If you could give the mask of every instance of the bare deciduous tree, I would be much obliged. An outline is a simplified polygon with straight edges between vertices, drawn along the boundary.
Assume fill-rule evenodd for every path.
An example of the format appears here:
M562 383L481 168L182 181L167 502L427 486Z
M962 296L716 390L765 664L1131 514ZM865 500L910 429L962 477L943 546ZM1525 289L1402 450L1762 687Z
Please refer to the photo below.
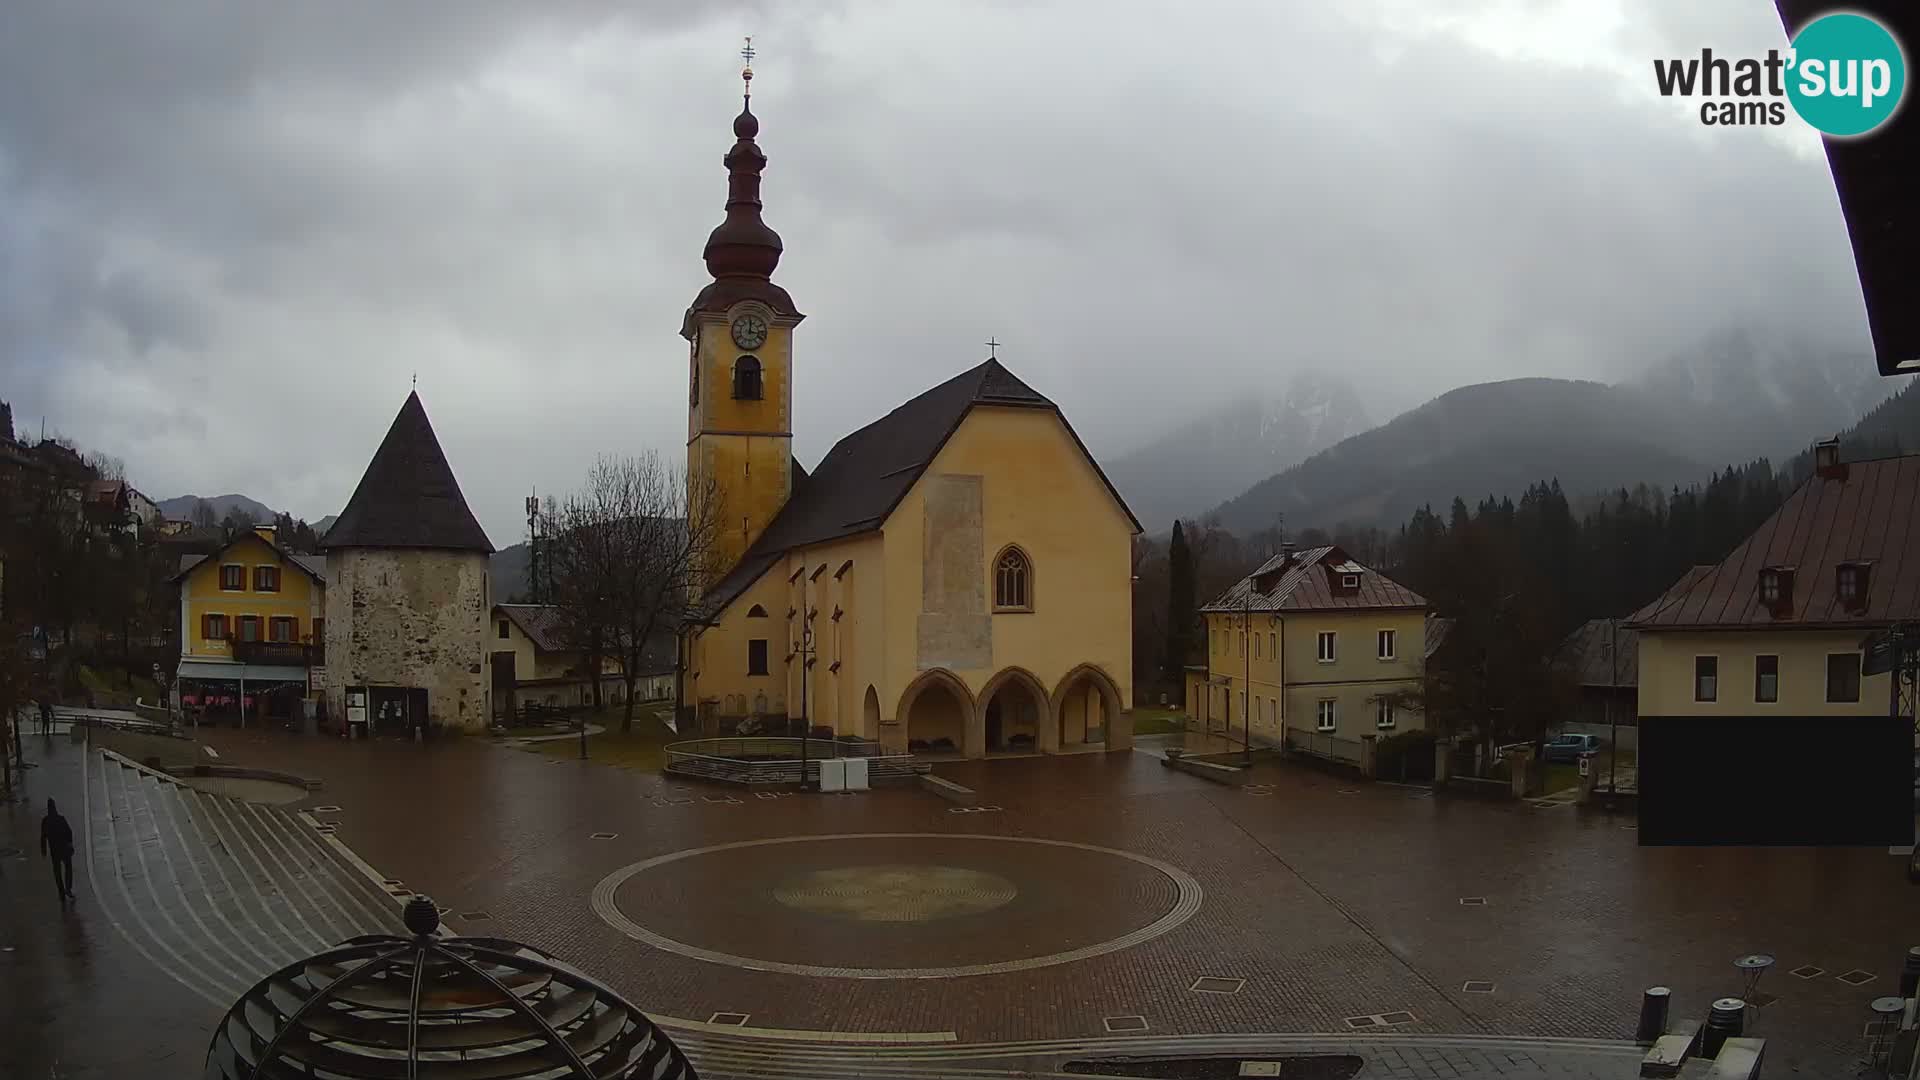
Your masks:
M618 659L625 689L622 731L631 731L636 686L650 648L675 633L697 600L696 573L711 553L718 524L718 497L710 479L690 485L685 474L651 453L640 457L601 457L589 471L581 490L550 507L548 548L555 605L562 610L571 641L583 654L599 705L599 676L604 658Z

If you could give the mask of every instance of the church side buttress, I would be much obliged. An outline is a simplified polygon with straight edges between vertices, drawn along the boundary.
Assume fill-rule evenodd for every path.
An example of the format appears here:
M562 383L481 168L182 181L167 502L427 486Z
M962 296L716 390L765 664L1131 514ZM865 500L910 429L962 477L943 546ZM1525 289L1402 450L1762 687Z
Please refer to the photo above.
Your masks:
M779 235L761 220L760 181L767 160L754 141L759 127L748 98L733 126L736 142L723 160L730 178L725 220L710 233L703 255L712 279L687 310L681 333L689 342L688 478L691 510L707 494L714 500L715 542L702 577L708 585L734 567L791 496L792 340L794 327L804 318L785 291L770 280L783 249Z

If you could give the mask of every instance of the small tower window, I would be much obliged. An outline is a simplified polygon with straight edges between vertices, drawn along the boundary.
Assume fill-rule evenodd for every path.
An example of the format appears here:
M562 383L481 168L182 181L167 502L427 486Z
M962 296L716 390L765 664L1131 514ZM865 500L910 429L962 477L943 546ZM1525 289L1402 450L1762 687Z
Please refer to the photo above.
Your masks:
M996 560L994 575L994 606L997 611L1032 611L1031 580L1031 566L1027 556L1018 547L1007 547Z
M738 358L734 366L733 379L733 398L740 400L761 400L763 396L761 364L755 356L745 355Z
M751 607L747 613L747 617L752 618L768 618L767 613L763 606L756 604Z

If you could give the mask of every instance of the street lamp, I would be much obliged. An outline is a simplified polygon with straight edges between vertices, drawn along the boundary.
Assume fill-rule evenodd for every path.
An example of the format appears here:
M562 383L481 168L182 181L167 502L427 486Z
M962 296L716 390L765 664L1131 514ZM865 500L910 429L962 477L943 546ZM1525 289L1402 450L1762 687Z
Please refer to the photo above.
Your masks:
M1250 659L1252 651L1251 606L1254 590L1253 580L1249 578L1248 587L1243 597L1243 632L1242 647L1244 671L1244 684L1242 708L1243 718L1243 764L1250 768L1251 762L1251 669Z

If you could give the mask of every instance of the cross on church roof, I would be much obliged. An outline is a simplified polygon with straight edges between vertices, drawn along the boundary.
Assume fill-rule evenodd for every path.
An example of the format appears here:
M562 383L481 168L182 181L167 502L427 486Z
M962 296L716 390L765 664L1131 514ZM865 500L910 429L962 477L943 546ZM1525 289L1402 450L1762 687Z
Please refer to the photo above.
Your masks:
M756 52L752 45L752 38L749 34L744 40L744 44L740 52L744 62L742 77L744 85L744 93L750 96L752 73L751 64Z
M990 347L990 359L997 359L997 347L1000 343L996 340L990 337L989 341L985 343Z

